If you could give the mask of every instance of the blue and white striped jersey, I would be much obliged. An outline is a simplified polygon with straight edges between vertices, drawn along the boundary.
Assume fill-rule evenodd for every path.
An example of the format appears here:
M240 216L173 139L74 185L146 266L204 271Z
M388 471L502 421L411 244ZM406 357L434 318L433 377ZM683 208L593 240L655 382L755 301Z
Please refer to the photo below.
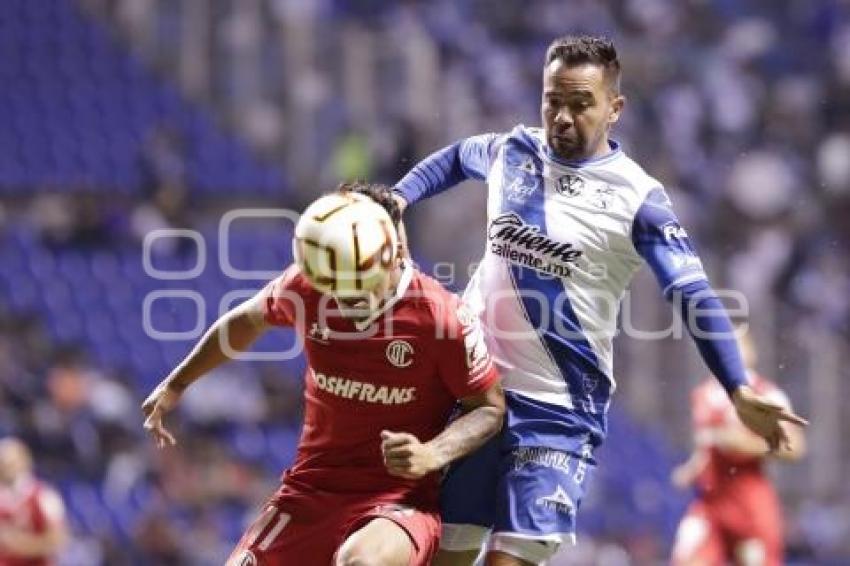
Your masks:
M488 188L487 249L464 295L469 307L479 314L490 343L491 353L501 371L504 389L565 409L578 426L603 438L605 431L605 415L615 386L612 345L620 304L630 280L644 262L651 267L665 294L706 278L701 262L679 223L662 186L612 142L611 152L600 158L577 162L565 162L550 154L542 129L518 126L506 134L488 134L465 139L458 144L455 156L439 153L424 161L396 188L410 203L436 193L466 177L485 181Z

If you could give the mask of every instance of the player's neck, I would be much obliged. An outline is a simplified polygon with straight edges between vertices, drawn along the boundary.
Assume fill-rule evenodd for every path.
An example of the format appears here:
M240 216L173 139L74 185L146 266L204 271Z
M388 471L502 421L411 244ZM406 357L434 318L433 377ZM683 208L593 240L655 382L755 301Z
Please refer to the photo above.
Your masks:
M548 154L567 164L580 164L586 162L593 161L607 156L615 152L617 148L616 144L612 144L606 135L594 149L586 153L579 155L566 156L557 154L553 151L551 147L547 147Z
M588 160L595 159L603 157L613 152L614 150L611 146L609 139L607 135L605 135L598 145L592 153L592 154L583 159Z

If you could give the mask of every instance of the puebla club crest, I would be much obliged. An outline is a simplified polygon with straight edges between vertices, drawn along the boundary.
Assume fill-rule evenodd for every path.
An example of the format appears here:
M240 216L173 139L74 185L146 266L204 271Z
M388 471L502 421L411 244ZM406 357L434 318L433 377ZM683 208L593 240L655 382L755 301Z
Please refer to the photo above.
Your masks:
M581 177L571 174L560 176L557 181L555 187L558 193L564 196L571 197L577 196L581 194L584 188L585 182Z

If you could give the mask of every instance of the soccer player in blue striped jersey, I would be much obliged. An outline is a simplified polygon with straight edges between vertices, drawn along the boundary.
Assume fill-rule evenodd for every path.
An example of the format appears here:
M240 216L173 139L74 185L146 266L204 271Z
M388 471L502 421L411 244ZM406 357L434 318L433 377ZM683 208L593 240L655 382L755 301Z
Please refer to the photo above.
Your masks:
M804 420L751 390L729 318L709 284L702 265L661 184L628 157L608 133L620 117L626 99L619 93L620 66L614 44L601 37L566 37L554 41L546 52L541 110L543 129L519 125L508 133L479 135L462 140L426 157L395 186L401 204L411 205L471 178L484 181L488 188L487 243L483 258L465 292L465 301L480 317L503 378L507 407L504 433L450 469L442 486L443 539L437 565L471 564L487 542L487 565L542 564L565 542L574 540L576 513L595 464L593 453L606 436L606 415L614 388L612 344L619 304L635 272L645 263L652 269L664 294L680 311L705 362L729 394L742 421L775 447L788 442L787 423L805 424Z

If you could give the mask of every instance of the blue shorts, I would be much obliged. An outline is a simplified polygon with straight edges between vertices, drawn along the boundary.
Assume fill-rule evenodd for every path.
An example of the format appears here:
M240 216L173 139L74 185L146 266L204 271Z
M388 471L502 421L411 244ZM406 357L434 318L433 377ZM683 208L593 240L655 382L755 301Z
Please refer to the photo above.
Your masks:
M444 524L475 525L489 529L496 533L510 533L524 538L562 542L573 540L576 526L576 515L590 478L596 466L592 452L601 440L601 435L577 423L560 419L556 422L533 418L542 403L508 392L506 396L507 408L506 425L501 434L489 441L477 451L452 465L444 477L441 489L441 513Z

